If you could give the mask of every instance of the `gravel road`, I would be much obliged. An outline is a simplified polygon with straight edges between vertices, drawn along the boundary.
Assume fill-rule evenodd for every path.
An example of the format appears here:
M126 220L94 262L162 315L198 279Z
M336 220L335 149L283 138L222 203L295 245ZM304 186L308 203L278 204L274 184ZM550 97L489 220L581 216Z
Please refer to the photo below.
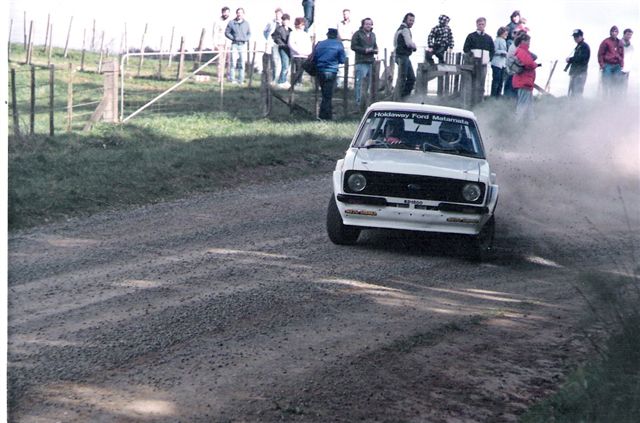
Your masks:
M329 172L299 180L262 183L130 210L109 212L9 234L9 342L8 369L10 420L19 422L90 421L112 422L167 421L403 421L430 422L513 421L532 403L550 393L588 352L579 330L586 310L575 289L580 273L594 269L615 271L633 239L638 239L636 216L624 211L624 206L638 205L637 162L622 151L589 151L589 155L542 153L532 142L529 148L502 145L488 137L489 153L501 185L495 260L479 264L465 258L455 240L393 231L365 231L357 247L338 247L329 242L323 224L331 190ZM561 151L583 151L578 143Z

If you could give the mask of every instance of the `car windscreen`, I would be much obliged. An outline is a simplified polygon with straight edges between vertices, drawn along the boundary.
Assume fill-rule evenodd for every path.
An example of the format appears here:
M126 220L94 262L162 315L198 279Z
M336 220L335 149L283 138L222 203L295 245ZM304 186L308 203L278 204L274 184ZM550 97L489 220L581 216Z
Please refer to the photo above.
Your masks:
M412 150L427 152L434 152L480 158L484 158L484 152L478 130L474 120L462 117L435 113L398 111L371 111L367 117L353 145L357 148L380 148Z

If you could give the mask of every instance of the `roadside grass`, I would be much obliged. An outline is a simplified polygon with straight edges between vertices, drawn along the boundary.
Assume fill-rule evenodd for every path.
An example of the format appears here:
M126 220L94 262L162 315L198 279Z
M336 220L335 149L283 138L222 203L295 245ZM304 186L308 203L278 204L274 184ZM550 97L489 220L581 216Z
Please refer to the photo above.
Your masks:
M581 275L578 291L586 300L590 309L590 323L597 329L586 335L593 348L595 357L570 375L558 392L532 407L521 418L521 423L538 423L555 422L559 423L598 422L634 423L639 421L640 411L640 304L640 268L637 264L634 268L624 269L625 275L600 272Z
M9 138L9 182L8 186L9 228L16 229L72 216L89 214L108 208L117 208L156 202L240 184L252 184L268 179L300 177L314 172L327 171L348 146L354 129L354 123L293 122L277 123L264 120L245 122L234 119L215 120L200 116L191 116L189 129L180 134L170 118L152 117L136 125L116 126L101 125L87 134L68 134L52 137L33 137L26 140Z
M28 124L30 67L24 64L24 50L20 44L12 44L10 66L16 70L17 104L20 116L21 135L13 136L11 112L8 121L8 222L10 231L74 216L91 214L106 209L121 208L172 199L232 186L282 178L293 178L319 172L329 172L348 146L359 118L330 122L320 122L291 112L280 102L269 119L262 118L259 74L252 88L226 85L223 94L215 84L189 81L124 125L96 124L89 132L81 129L96 105L84 109L84 118L74 118L71 132L66 129L67 84L69 79L68 64L79 67L80 53L71 49L65 59L62 49L53 49L51 61L58 69L55 75L55 135L50 138L48 127L49 72L40 68L36 74L36 92L35 135L24 135ZM175 70L157 79L158 60L145 60L140 77L130 75L137 67L137 59L132 59L125 81L125 116L175 83ZM94 102L102 97L103 76L96 73L99 54L86 52L84 70L73 73L74 104ZM307 82L296 95L296 102L313 111L311 88ZM40 47L34 47L33 63L42 68L49 61ZM186 75L194 62L186 62Z

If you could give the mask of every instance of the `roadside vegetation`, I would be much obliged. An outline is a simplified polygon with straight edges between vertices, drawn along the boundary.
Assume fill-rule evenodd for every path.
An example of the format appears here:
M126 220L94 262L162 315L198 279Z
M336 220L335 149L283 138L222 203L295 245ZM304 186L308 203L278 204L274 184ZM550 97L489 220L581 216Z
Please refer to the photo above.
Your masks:
M8 142L9 160L9 230L22 228L79 215L84 215L107 209L139 205L172 199L232 186L255 183L265 179L294 178L317 172L329 172L350 142L358 120L322 122L292 114L283 106L273 119L261 119L258 83L252 88L229 87L225 92L225 101L222 110L210 85L187 83L177 96L191 100L189 107L182 111L163 113L162 109L149 110L124 125L98 124L88 131L75 126L68 133L64 127L65 111L56 113L56 132L53 137L47 136L48 110L36 109L36 135L14 135L11 128ZM126 83L132 93L163 89L172 86L174 81L158 81L142 77L128 79ZM92 90L102 86L102 76L92 72L78 72L74 79ZM14 49L12 67L22 71L24 79L28 74L19 46ZM66 83L62 79L56 86L57 108L66 106ZM24 95L16 100L25 112L28 102ZM59 66L63 67L60 50L53 56ZM34 62L46 62L46 57L34 56ZM77 59L78 52L70 52L69 58ZM146 64L153 70L157 65L148 60ZM46 85L46 81L38 81L37 86Z
M636 423L640 415L640 268L636 254L637 240L632 237L638 233L629 225L628 239L622 241L628 254L624 257L609 255L618 270L614 272L596 272L582 274L575 291L585 299L590 311L585 333L594 353L592 359L571 374L558 392L531 408L521 419L522 423L553 423L598 422ZM603 250L613 247L604 242ZM620 246L609 251L620 251ZM601 239L606 240L606 236L600 233Z

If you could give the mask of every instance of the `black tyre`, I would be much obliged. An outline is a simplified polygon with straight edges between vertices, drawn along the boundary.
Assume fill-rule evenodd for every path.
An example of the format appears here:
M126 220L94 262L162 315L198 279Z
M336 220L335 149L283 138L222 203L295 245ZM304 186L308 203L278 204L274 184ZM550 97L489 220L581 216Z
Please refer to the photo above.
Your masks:
M327 232L330 239L333 243L340 245L352 245L356 243L360 233L361 229L357 227L344 225L336 203L335 196L332 195L328 206L327 217Z
M478 235L472 237L471 242L471 258L478 261L485 261L492 258L493 250L493 245L495 233L495 218L493 215L486 223Z

